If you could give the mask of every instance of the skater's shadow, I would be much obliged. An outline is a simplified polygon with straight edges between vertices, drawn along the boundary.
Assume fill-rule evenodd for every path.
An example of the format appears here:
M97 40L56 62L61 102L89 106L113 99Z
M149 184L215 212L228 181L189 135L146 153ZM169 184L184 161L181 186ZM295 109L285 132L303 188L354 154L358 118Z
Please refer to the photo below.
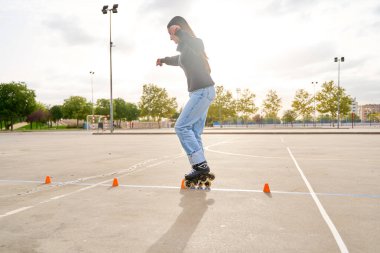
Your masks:
M173 225L169 228L167 232L160 237L146 252L148 253L159 252L163 252L167 253L172 252L183 252L190 238L196 229L206 211L207 211L209 205L213 205L214 201L213 199L206 199L207 193L203 190L181 190L182 197L179 206L183 208L182 212L180 214L176 219Z

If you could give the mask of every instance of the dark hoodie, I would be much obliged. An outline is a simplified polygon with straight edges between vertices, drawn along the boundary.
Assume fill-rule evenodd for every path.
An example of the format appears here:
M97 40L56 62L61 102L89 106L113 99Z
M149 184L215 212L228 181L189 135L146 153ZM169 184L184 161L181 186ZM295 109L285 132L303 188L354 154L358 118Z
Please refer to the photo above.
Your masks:
M204 51L204 46L202 40L198 38L193 37L183 30L179 29L175 34L180 40L177 49L181 54L176 56L163 58L161 61L163 63L174 66L180 66L184 70L187 80L188 87L188 91L191 92L196 90L214 85L214 82L211 77L206 61L202 55Z

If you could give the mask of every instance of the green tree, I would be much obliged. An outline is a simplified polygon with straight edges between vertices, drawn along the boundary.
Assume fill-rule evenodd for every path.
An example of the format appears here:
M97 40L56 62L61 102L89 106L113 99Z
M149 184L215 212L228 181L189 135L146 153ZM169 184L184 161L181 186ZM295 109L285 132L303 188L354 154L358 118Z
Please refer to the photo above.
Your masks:
M367 118L370 123L370 124L375 122L379 122L379 114L372 112L368 114L367 117Z
M64 103L62 107L62 111L64 116L64 118L71 119L76 119L77 121L77 127L79 127L79 120L85 120L87 115L91 114L92 108L91 103L87 102L86 98L78 96L72 96L69 98L64 100Z
M160 128L160 123L163 118L168 118L175 113L177 106L176 98L170 98L166 90L157 86L153 84L143 84L143 93L140 99L139 106L141 112L141 116L150 118L151 117L156 120Z
M258 124L262 124L263 120L262 116L260 114L256 114L252 117L254 118L252 119L254 123Z
M56 105L49 109L50 113L51 119L55 124L56 122L56 126L58 129L58 121L63 118L62 106L60 105Z
M246 123L250 117L251 117L258 111L258 107L255 106L254 99L257 96L248 89L244 89L242 93L240 98L236 101L236 104L237 112L243 120L244 123Z
M307 91L303 89L300 89L296 91L296 92L292 105L293 110L299 115L302 116L304 126L305 124L305 120L311 118L311 114L313 111L313 99L312 95L307 92Z
M16 119L20 118L24 118L28 115L34 111L36 104L35 98L36 96L34 90L29 90L24 82L13 82L9 83L0 83L0 122L4 121L6 125L6 128L10 127L13 132L13 125Z
M129 121L137 120L140 114L140 111L136 105L132 103L128 103L127 101L126 106L126 120Z
M281 98L279 98L275 90L269 90L264 101L263 102L263 111L265 115L265 118L272 121L272 122L276 122L278 120L278 116L277 115L281 108Z
M121 124L121 120L126 118L127 112L126 101L121 98L115 98L117 99L113 99L114 121L115 119L117 123L116 123L119 128Z
M316 108L318 112L323 113L329 113L334 120L337 116L338 106L338 95L340 98L340 116L345 115L352 109L350 107L352 99L346 94L344 89L340 87L339 90L332 80L329 82L325 82L322 86L322 90L316 94L316 100L318 103Z
M207 122L219 121L221 125L223 121L224 121L230 117L234 117L236 114L236 101L233 99L232 92L225 90L223 86L216 86L216 96L214 100L211 104L209 108L207 118Z
M282 116L282 121L287 124L290 123L293 128L293 121L294 123L297 117L297 113L293 110L286 110L284 113L283 118Z
M109 115L110 113L110 104L109 99L98 99L96 103L95 114L98 115Z

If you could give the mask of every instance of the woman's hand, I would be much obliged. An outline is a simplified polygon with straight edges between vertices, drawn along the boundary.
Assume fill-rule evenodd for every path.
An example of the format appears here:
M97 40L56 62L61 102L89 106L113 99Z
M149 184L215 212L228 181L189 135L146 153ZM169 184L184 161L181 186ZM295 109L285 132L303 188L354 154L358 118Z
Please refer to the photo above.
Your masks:
M162 66L162 63L160 57L158 60L157 58L156 65L157 66Z

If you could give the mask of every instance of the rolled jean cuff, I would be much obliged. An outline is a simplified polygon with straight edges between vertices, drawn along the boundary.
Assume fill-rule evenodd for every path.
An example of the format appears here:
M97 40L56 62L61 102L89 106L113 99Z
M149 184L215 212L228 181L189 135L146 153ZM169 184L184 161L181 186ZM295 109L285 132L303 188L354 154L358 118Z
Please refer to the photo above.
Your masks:
M201 150L197 151L190 155L188 155L189 163L190 161L191 165L195 165L203 162L206 160L205 158L203 149L199 149Z

